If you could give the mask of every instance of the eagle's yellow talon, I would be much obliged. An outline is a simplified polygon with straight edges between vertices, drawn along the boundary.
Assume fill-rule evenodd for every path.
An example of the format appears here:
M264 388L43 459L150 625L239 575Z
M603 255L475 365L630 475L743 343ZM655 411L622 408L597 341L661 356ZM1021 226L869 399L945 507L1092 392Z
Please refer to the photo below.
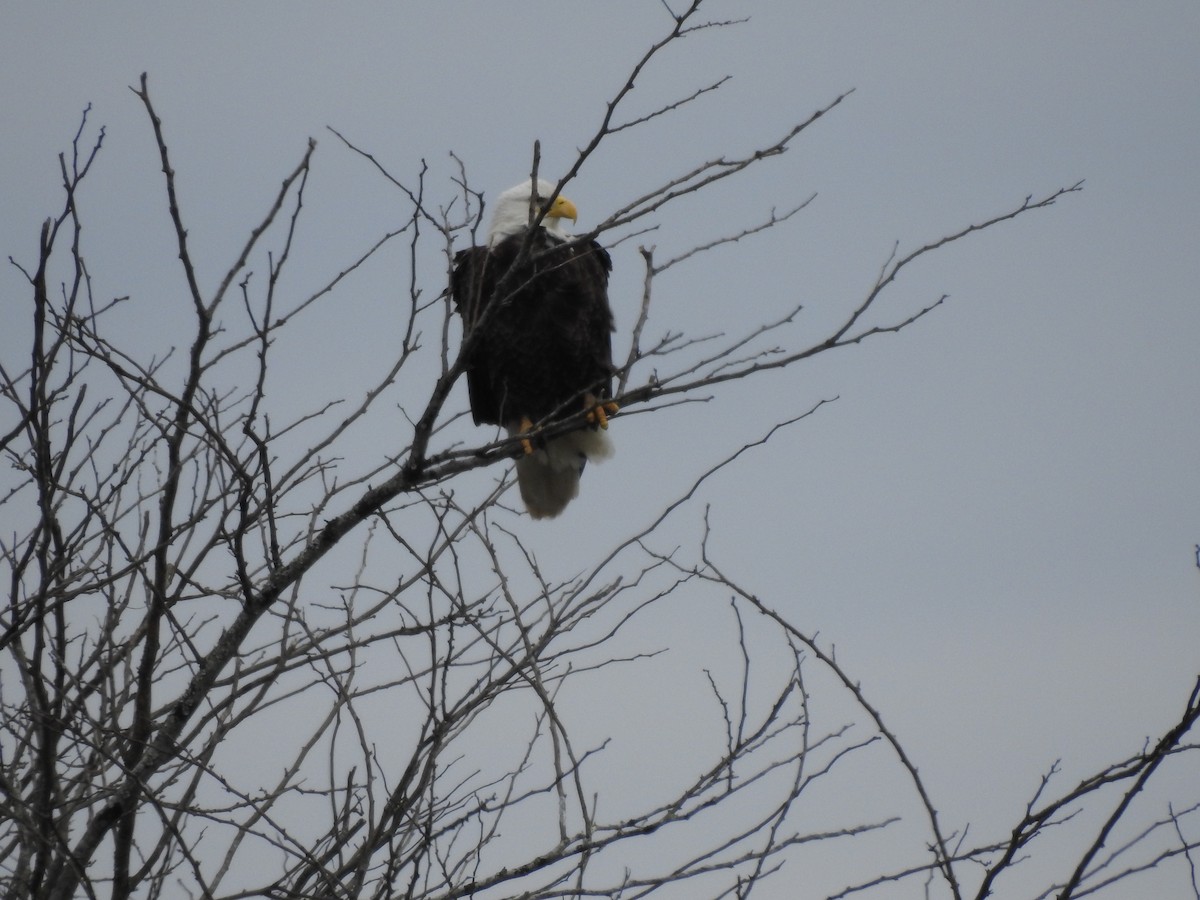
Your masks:
M533 423L527 416L523 416L520 422L518 433L522 435L520 442L524 455L528 456L534 454L534 448L531 440L523 436L532 429Z
M589 394L585 399L585 404L587 408L586 419L591 424L607 430L609 417L616 415L619 410L619 405L610 400L604 401L597 401L595 397Z

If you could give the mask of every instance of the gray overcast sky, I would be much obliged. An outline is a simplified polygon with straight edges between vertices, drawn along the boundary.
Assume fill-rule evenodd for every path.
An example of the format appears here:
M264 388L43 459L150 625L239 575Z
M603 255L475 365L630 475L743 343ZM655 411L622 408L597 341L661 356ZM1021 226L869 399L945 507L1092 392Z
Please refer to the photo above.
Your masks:
M912 2L717 3L713 18L750 16L748 23L691 36L642 75L630 109L649 110L729 73L723 89L654 127L614 138L568 190L585 228L642 191L703 160L765 144L845 90L855 92L783 157L661 218L653 242L661 259L817 194L814 204L782 228L679 267L659 282L651 330L738 331L805 303L796 334L811 337L862 298L897 240L902 251L1084 178L1085 191L924 260L898 285L877 315L888 322L948 293L948 304L914 327L784 374L734 386L709 405L616 421L617 459L586 474L582 497L562 521L529 532L533 547L567 574L649 518L734 445L824 398L840 398L705 486L699 502L712 504L712 550L728 571L837 651L911 751L950 823L1010 824L1042 772L1061 757L1069 780L1136 750L1175 716L1200 665L1200 582L1192 552L1200 537L1200 302L1200 3ZM131 294L145 329L168 328L183 301L151 135L130 85L146 70L173 156L204 286L210 290L312 135L319 142L309 200L313 241L292 277L316 285L397 220L398 198L324 127L328 124L407 178L427 159L433 190L452 197L450 150L464 160L474 185L493 194L526 176L533 138L542 139L545 172L557 175L597 125L607 100L666 20L658 3L8 4L0 15L1 250L30 262L39 223L59 205L56 153L67 148L86 103L108 137L84 199L88 259L99 295ZM341 319L315 320L301 391L359 390L354 361L386 357L369 323L390 315L395 289L380 272L355 284L363 299ZM641 275L635 240L614 251L613 308L626 331L635 316ZM4 343L25 296L19 273L5 270ZM678 642L701 641L705 622L680 617ZM700 533L699 505L677 525L681 541Z

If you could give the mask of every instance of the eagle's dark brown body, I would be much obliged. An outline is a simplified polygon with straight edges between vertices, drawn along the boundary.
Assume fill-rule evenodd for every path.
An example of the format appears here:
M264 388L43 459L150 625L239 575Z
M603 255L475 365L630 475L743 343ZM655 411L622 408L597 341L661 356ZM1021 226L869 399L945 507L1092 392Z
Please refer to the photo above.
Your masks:
M525 238L525 231L502 238L491 247L473 247L456 254L451 286L453 298L464 322L465 339L472 341L465 365L474 422L512 427L524 417L533 423L580 409L587 393L600 400L611 396L613 318L607 299L607 284L611 263L608 253L595 242L572 244L537 228L525 263L510 273Z

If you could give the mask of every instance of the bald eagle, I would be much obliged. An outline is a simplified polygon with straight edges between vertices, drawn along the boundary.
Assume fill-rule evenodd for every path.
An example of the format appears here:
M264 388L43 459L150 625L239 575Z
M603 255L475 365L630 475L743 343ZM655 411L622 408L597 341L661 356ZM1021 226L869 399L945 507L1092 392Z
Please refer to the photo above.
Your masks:
M574 204L560 194L530 235L529 226L555 190L549 181L538 180L535 193L531 180L503 192L496 200L486 245L457 252L451 277L451 294L464 323L465 369L474 423L501 425L511 435L525 434L536 424L585 410L591 426L542 441L523 440L516 468L521 497L533 518L556 517L578 493L580 477L587 461L610 458L614 448L607 434L607 417L618 411L611 399L613 318L606 293L611 263L608 253L595 242L572 242L564 227L564 220L578 217Z

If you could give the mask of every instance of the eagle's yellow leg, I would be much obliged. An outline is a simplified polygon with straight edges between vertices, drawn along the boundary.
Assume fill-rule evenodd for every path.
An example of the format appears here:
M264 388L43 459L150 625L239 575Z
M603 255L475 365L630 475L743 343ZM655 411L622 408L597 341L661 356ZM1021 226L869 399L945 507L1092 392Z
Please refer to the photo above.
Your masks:
M524 435L530 431L533 427L532 421L526 416L522 416L519 425L518 433L522 436L520 442L525 456L534 454L534 450L532 442Z
M608 419L619 412L619 406L612 400L600 401L592 394L586 394L584 400L587 421L591 424L598 426L603 429L608 429Z

